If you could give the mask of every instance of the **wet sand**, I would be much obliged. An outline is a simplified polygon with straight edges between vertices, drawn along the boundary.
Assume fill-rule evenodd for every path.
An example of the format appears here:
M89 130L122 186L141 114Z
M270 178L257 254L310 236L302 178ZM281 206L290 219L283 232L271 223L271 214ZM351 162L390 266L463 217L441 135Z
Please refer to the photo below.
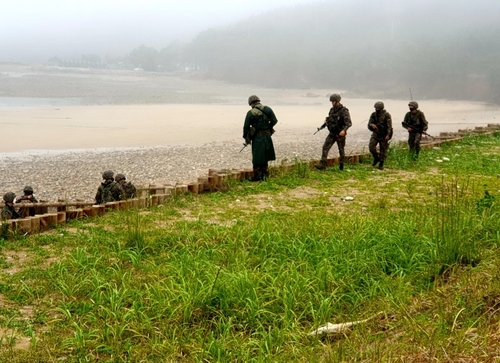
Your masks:
M279 121L273 138L279 163L284 160L319 158L323 141L327 134L326 130L313 134L322 123L331 105L326 95L336 90L291 90L271 89L178 78L171 75L139 74L124 71L118 72L55 70L45 73L36 68L31 75L27 70L10 73L0 66L0 114L2 141L0 148L0 192L13 191L20 194L24 185L31 184L39 198L51 201L59 198L92 200L103 170L110 169L125 173L129 179L137 184L181 183L194 180L211 168L252 167L249 147L239 154L242 144L242 128L245 115L249 108L246 103L249 94L258 94L264 103L273 108ZM453 131L500 122L500 107L480 103L438 100L418 100L429 122L429 133L436 136L442 131ZM369 116L373 110L374 99L352 99L345 95L341 102L350 109L353 125L348 134L347 152L357 152L366 147L370 136L366 126ZM407 100L384 100L386 108L393 116L394 140L404 140L407 132L400 126L407 109ZM13 97L26 102L2 102L2 97ZM109 94L106 99L96 100L96 95ZM129 93L136 96L133 103L129 101ZM330 154L338 154L335 145ZM68 90L66 99L64 89Z

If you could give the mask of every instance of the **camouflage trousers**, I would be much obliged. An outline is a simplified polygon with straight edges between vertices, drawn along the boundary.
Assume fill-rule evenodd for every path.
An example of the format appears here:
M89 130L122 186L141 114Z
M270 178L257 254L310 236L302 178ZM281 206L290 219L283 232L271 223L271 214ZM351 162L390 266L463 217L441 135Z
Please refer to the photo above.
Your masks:
M375 134L372 134L372 135L369 142L369 150L372 155L373 155L374 159L378 159L382 162L385 162L386 158L387 151L389 147L389 143L388 140L385 140L385 137L379 137ZM379 146L379 151L377 154L377 148L376 150L377 143Z
M269 177L269 174L268 163L264 163L266 164L253 164L253 169L254 175L252 181L262 181Z
M409 132L408 143L410 150L410 152L415 153L413 154L418 155L420 151L420 143L422 135L423 134L421 134L417 132Z
M330 150L335 142L337 143L339 154L339 163L342 164L344 163L345 155L345 150L346 136L340 136L335 133L329 133L325 140L322 150L322 154L321 161L326 163L327 158Z

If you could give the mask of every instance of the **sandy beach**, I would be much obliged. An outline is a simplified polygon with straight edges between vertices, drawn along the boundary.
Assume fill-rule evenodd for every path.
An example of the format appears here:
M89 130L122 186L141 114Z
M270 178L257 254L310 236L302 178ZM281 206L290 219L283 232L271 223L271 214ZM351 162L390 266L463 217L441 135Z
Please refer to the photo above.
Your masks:
M348 132L347 152L352 153L366 149L370 134L366 126L376 100L350 98L349 93L334 89L295 90L269 89L187 78L183 76L116 71L73 70L37 67L1 65L0 70L0 120L2 139L0 146L0 194L11 190L20 196L24 185L32 185L38 198L53 202L59 198L92 200L104 170L109 169L126 174L128 179L137 184L185 183L207 173L208 168L252 167L249 147L239 154L242 144L242 128L245 115L249 108L246 101L250 94L257 94L265 104L273 108L279 121L273 138L279 163L286 160L319 158L326 130L313 134L322 123L331 105L327 97L331 92L340 92L343 96L342 102L350 111L354 126ZM480 103L442 100L418 100L421 108L429 121L429 133L436 136L442 131L453 131L500 122L500 107ZM393 119L394 140L404 140L407 132L400 126L409 100L383 100ZM337 156L336 145L330 153Z

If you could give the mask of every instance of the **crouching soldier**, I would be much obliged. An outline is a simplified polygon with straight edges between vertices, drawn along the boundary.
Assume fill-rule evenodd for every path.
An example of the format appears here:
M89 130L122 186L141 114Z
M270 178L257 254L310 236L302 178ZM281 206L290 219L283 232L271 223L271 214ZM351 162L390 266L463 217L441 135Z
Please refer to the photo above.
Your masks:
M14 203L16 195L12 192L7 192L3 197L3 198L5 205L1 213L1 219L4 220L12 219L16 219L21 217L18 213L14 208Z
M97 204L102 204L115 201L119 201L124 199L124 192L120 184L114 180L114 172L110 170L103 172L102 177L104 180L99 186L96 195L95 199Z
M33 188L30 186L25 186L23 190L24 195L16 198L15 201L16 205L18 203L26 204L33 203L38 203L38 201L35 197ZM23 217L32 216L34 216L36 211L34 207L30 207L22 206L19 209L19 215Z
M115 177L115 181L120 184L124 192L124 199L128 199L135 198L136 196L136 187L130 182L126 182L126 178L124 174L118 173Z

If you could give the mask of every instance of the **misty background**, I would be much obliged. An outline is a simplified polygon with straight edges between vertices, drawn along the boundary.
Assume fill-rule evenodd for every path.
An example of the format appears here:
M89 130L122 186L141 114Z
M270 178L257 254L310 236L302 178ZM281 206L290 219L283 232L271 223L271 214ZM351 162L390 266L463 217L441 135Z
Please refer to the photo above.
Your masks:
M500 103L500 2L488 0L469 1L459 0L452 1L426 0L413 1L381 0L376 2L364 0L340 1L273 1L272 5L259 1L242 4L226 2L171 1L163 3L147 0L125 10L118 1L100 2L90 0L84 8L75 5L79 2L46 1L51 5L41 13L39 5L30 7L28 1L7 5L0 26L2 34L0 60L4 62L36 62L71 68L119 69L152 72L189 73L191 77L277 88L320 88L343 89L350 97L409 99L409 87L415 99L455 99Z

